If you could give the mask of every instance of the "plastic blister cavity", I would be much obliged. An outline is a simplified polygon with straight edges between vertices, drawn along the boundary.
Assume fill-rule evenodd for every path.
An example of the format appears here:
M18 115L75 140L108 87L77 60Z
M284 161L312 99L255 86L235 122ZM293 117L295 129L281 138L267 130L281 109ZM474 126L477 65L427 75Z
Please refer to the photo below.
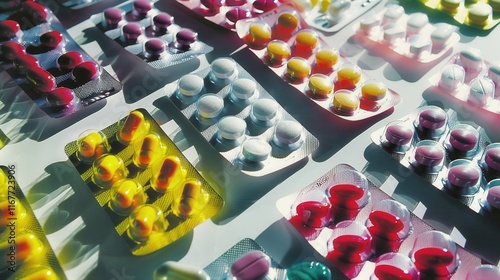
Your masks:
M209 67L198 72L183 76L178 81L165 86L166 94L207 141L228 161L243 172L255 176L260 176L281 169L311 153L318 145L317 140L299 123L281 107L277 101L261 86L257 83L253 77L231 58L222 57L214 60Z
M91 16L91 21L110 38L116 41L124 48L131 53L137 56L150 66L157 69L164 68L181 63L212 51L213 48L198 40L198 33L194 30L177 25L174 21L174 17L167 13L159 11L152 5L155 3L147 0L138 0L134 1L128 1L118 6L107 9L102 13Z
M125 241L134 255L145 255L161 249L190 231L199 224L214 215L222 208L223 200L191 164L145 109L136 109L112 125L100 131L93 131L85 134L90 144L84 151L100 151L96 140L107 139L108 151L92 161L90 160L98 154L89 152L89 156L82 159L82 149L81 138L66 145L65 151L99 204L111 218L117 232Z

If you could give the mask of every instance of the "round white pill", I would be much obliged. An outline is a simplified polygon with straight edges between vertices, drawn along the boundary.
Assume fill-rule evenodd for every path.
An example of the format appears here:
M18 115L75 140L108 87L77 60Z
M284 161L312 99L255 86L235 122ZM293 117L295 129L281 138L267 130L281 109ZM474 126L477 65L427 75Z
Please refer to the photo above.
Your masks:
M185 96L194 96L200 93L202 90L204 86L204 82L202 78L196 75L190 74L189 74L180 78L178 84L178 89L179 93Z
M245 135L246 127L247 127L246 123L243 119L233 116L228 116L221 119L218 124L218 133L220 138L228 140L236 140L240 138Z
M250 161L259 162L265 161L265 160L269 158L272 148L266 141L259 139L253 138L245 141L242 146L242 154L244 158Z
M405 13L405 11L403 7L399 5L394 4L387 7L387 8L383 15L383 23L381 24L392 23L393 23L399 20Z
M445 23L438 23L433 25L435 28L431 34L431 38L433 46L433 48L437 50L438 51L442 49L446 44L453 34L456 28L455 26Z
M446 66L445 67L441 73L441 78L439 82L439 87L440 87L445 90L454 90L456 89L464 82L465 72L464 68L462 66L455 64L451 64Z
M208 94L204 95L198 100L196 105L198 114L201 118L206 118L208 119L217 117L220 114L224 107L224 103L222 98L214 94Z
M213 76L219 79L227 79L231 77L236 71L236 63L233 59L229 58L218 58L212 62L210 66L211 72Z
M476 78L472 80L469 84L470 90L469 97L468 101L479 106L483 106L487 105L488 99L489 97L493 97L495 88L493 82L487 78L482 77L480 78Z
M477 71L481 69L483 62L482 54L480 50L475 48L467 48L469 49L462 50L459 55L460 61L466 71Z
M252 105L251 110L251 118L254 122L261 123L272 124L278 115L279 105L275 100L269 99L260 99L255 101Z
M250 79L244 78L239 78L234 81L231 86L231 93L230 93L233 100L245 100L249 99L254 96L255 93L256 95L257 86L256 82Z
M301 144L302 137L303 131L303 127L298 122L290 120L285 120L279 122L276 126L274 134L275 138L275 144L279 146L285 145L292 146L295 144Z
M422 13L414 13L409 16L409 17L407 21L407 34L417 34L421 32L423 28L425 28L429 22L428 16L426 14Z

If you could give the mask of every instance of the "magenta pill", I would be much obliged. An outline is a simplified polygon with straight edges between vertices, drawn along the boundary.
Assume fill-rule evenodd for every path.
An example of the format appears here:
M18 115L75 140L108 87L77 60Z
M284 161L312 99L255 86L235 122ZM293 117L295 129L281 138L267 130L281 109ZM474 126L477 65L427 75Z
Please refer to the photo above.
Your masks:
M222 0L201 0L201 4L207 8L208 10L215 11L219 11L222 6L223 5Z
M270 265L270 259L267 255L260 251L250 251L239 258L235 261L231 267L231 272L234 277L238 280L247 280L262 279L269 273Z
M242 8L236 8L229 10L226 14L226 19L232 23L236 23L238 20L251 18L252 16L251 12L249 10Z
M21 29L19 23L13 20L12 20L6 19L8 20L4 20L0 21L0 41L5 41L13 39L17 36L17 34Z
M432 130L441 128L445 125L446 121L446 115L444 111L436 108L433 108L422 111L419 115L419 123L423 128L430 129Z
M45 33L40 36L40 41L41 45L51 49L55 49L56 48L60 45L64 38L62 33L58 31L50 31Z
M488 189L487 193L487 197L486 199L490 206L497 209L500 209L500 186L496 186L489 189Z
M76 51L71 51L63 54L57 59L57 63L59 67L59 69L65 71L69 71L73 69L78 65L84 61L83 56L82 54Z
M28 70L26 74L27 78L28 81L39 91L43 93L48 93L54 90L57 86L56 81L54 76L42 68L36 67Z
M480 177L480 173L478 169L470 165L465 164L461 165L456 165L450 168L448 172L448 180L450 184L454 187L467 188L475 186L478 182Z
M100 70L98 64L92 61L89 61L78 64L72 71L72 75L75 81L79 82L80 83L85 83L98 78L100 74Z
M189 46L195 42L196 42L197 38L197 33L194 31L190 29L186 28L181 28L176 34L176 40L179 45L184 46Z
M128 43L136 43L138 39L142 34L142 26L139 24L134 22L130 22L123 26L122 31L123 39Z
M226 5L229 6L235 7L238 6L242 6L246 4L247 2L247 0L226 0Z
M439 166L442 162L444 157L444 153L442 149L437 146L420 146L416 148L415 153L415 158L416 162L423 166L432 167Z
M500 173L500 147L495 147L497 148L491 148L486 151L485 155L484 160L488 167L496 171L499 171Z
M463 129L459 128L460 129L454 129L450 134L449 142L454 149L465 152L468 151L473 150L476 146L478 140L476 135L474 133L467 129Z
M145 56L148 58L157 58L161 56L165 51L166 49L164 41L160 39L156 38L152 38L145 42L144 47L145 52Z
M279 2L277 1L279 0L255 0L257 1L253 2L253 7L257 10L264 12L270 11L271 10L277 7Z
M411 140L413 136L413 130L409 127L402 124L394 124L389 126L388 126L385 133L385 136L388 142L395 145L403 145L408 144Z
M64 87L59 87L57 88L56 88L47 95L47 100L51 106L56 107L60 107L69 105L74 99L75 97L74 93L71 89Z
M168 27L172 25L174 19L171 15L162 12L154 16L152 20L153 22L153 29L156 33L165 34L167 31Z
M138 16L140 17L144 17L147 16L148 13L153 7L151 2L146 0L135 0L133 4L133 13Z
M121 9L114 7L115 8L110 8L104 11L104 21L106 26L110 28L115 28L118 26L119 22L123 20L123 12Z
M18 43L14 42L7 42L0 46L0 57L4 60L10 61L14 61L18 56L22 55L26 55L26 51L24 47Z

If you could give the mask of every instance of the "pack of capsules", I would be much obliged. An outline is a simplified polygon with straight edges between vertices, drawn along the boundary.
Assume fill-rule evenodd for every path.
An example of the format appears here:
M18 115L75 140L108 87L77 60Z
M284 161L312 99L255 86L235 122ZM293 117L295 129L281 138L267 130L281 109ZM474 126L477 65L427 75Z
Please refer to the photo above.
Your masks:
M251 20L242 20L237 23L237 30L238 34L255 54L279 76L309 98L320 107L337 116L346 120L357 121L375 116L392 108L401 101L401 97L381 82L370 78L362 72L359 66L349 62L339 55L338 51L325 43L317 32L309 28L298 12L289 6L283 5L276 9Z
M122 85L76 44L52 12L39 3L29 1L21 4L14 10L6 12L0 14L0 28L2 32L0 39L0 52L1 66L40 108L50 116L56 118L67 116L97 101L116 93L121 90Z
M438 23L434 24L430 23L427 14L419 12L407 14L403 6L396 4L390 4L378 13L370 13L363 17L359 21L354 27L356 31L356 38L365 48L372 49L380 49L382 54L396 54L403 59L408 59L413 62L425 63L429 63L443 57L461 38L456 31L457 27L446 23Z
M113 222L118 233L125 241L134 255L145 255L161 249L189 232L202 222L216 214L223 207L223 199L207 182L181 152L146 110L137 108L116 123L102 130L89 130L82 132L78 139L66 145L65 152L91 190L96 200Z
M2 256L2 261L0 265L0 278L8 280L12 279L36 280L34 279L62 280L67 279L61 266L27 200L16 181L16 166L12 165L7 166L0 166L0 252Z
M408 210L405 205L394 200L373 184L361 173L348 165L340 164L297 193L291 194L277 201L277 208L290 223L309 243L317 251L350 279L464 279L481 267L482 260L455 243L449 234L434 229ZM496 274L500 273L499 268L490 265Z
M157 69L164 68L190 60L207 53L214 49L198 39L198 33L193 29L182 27L174 23L174 17L167 13L159 11L154 8L155 1L143 0L136 0L134 1L128 1L115 7L107 9L102 13L91 16L91 21L110 38L114 40L129 52L137 56L146 63L152 67Z
M452 56L448 63L443 67L439 73L431 77L429 91L444 98L450 104L458 110L464 108L475 114L486 114L490 115L494 118L500 116L500 62L485 61L479 49L473 48L466 48Z
M209 67L192 74L185 75L177 81L165 86L166 94L175 105L180 109L183 114L203 136L224 158L243 172L252 176L262 176L281 169L306 157L319 147L319 141L288 113L278 103L254 78L232 59L228 57L221 57L212 61Z
M500 3L495 0L481 0L477 1L457 0L418 0L429 9L439 11L448 16L454 19L457 23L477 29L482 30L488 30L494 28L500 21L500 16L498 12L500 11Z
M445 192L477 213L482 213L497 212L499 207L497 200L499 192L494 187L499 185L500 173L500 143L491 143L484 130L475 124L459 121L456 113L452 110L445 111L440 107L432 105L426 105L420 107L410 115L402 119L388 123L385 127L374 132L371 136L372 142L381 147L402 165L413 171L435 187Z
M269 11L281 5L281 1L275 0L229 0L225 1L217 0L178 0L178 2L194 12L208 20L213 22L228 29L235 30L235 25L238 20L252 18Z
M249 238L244 238L203 269L179 262L168 261L158 267L154 273L154 279L187 279L198 280L221 279L236 279L241 280L264 279L290 280L294 279L311 280L331 280L332 278L330 269L321 263L312 261L298 263L286 269L281 267L265 250L262 246L255 241Z

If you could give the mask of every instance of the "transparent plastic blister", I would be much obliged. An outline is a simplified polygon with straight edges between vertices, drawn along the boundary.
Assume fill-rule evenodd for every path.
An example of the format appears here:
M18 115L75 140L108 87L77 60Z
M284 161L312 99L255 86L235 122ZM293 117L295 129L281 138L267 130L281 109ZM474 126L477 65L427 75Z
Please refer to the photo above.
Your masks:
M367 185L366 191L370 193L370 198L367 204L352 218L314 229L321 232L312 238L305 233L312 228L305 223L296 223L298 205L307 202L311 203L316 201L312 193L322 193L328 195L328 190L337 187L336 177L350 172L359 173L349 165L340 164L297 193L291 194L278 200L276 206L285 218L289 220L294 229L301 233L315 250L350 279L385 279L392 277L417 280L424 276L434 277L439 276L445 279L462 279L482 263L482 260L455 243L448 234L435 230L429 225L409 211L404 205L394 200L365 178ZM317 212L313 208L302 218L313 219ZM449 256L440 256L440 250L448 252ZM435 266L430 265L429 259L436 260ZM346 197L347 192L342 195L338 194L337 198ZM333 216L336 210L332 208Z
M445 111L439 107L426 105L421 107L405 118L389 123L385 127L374 132L371 136L372 142L381 147L402 165L415 172L436 188L445 192L477 213L482 213L484 209L481 205L481 199L490 187L489 182L500 177L500 167L495 166L500 150L495 143L491 143L483 129L475 124L458 121L456 113L452 110Z
M51 247L40 224L34 214L26 198L22 192L15 178L16 174L15 166L0 166L0 251L3 257L1 266L0 277L7 280L14 279L36 279L59 280L67 279L54 251Z
M500 10L497 2L495 1L482 0L476 1L454 0L420 0L420 2L430 9L440 11L444 14L446 14L453 18L457 23L461 24L482 30L488 30L493 28L500 22L500 18L498 13Z
M356 0L352 1L340 0L332 0L334 1L322 0L305 13L305 20L313 28L326 32L337 32L354 20L360 17L380 2L380 0Z
M305 95L322 108L335 115L346 120L357 121L375 116L392 108L401 101L401 97L397 93L387 88L384 84L365 75L358 66L350 63L340 55L337 50L327 45L316 31L309 29L307 24L295 10L288 6L283 5L272 11L254 19L242 20L237 23L237 30L238 34L255 54L279 76ZM368 87L363 90L364 83L369 83Z
M77 45L52 12L42 5L35 2L25 2L16 11L0 14L0 23L4 27L17 32L5 37L0 43L0 49L1 67L6 70L15 81L40 108L51 117L58 118L72 114L95 102L121 91L122 85ZM26 15L31 13L31 17Z
M430 23L426 14L417 12L417 13L406 14L402 5L392 4L387 6L380 13L369 13L359 20L353 27L356 33L356 39L367 48L376 49L380 49L383 54L397 54L402 58L411 59L411 61L422 63L430 63L442 57L459 41L460 37L456 30L455 26L445 23L438 23L434 24Z
M174 23L174 17L167 13L158 10L153 6L156 1L142 0L128 1L115 7L109 8L99 14L91 16L91 20L105 35L114 40L125 49L138 57L153 68L161 69L187 61L212 51L212 47L198 40L198 33L194 30L182 27Z
M149 114L145 109L138 109L130 112L127 116L101 131L91 130L84 131L77 140L66 145L65 152L80 173L82 178L88 185L96 200L113 222L118 233L125 241L134 255L143 255L151 253L164 247L186 234L199 224L216 214L222 207L223 201L219 194L209 185Z
M277 0L230 0L226 1L216 0L178 0L178 2L202 17L228 29L235 30L235 25L238 20L253 18L265 12L267 12L281 5L281 2Z
M474 48L467 48L452 56L448 63L435 75L430 78L430 84L429 91L444 97L450 100L449 104L461 107L456 109L465 108L476 114L487 113L487 114L500 115L500 62L492 62L484 60L480 51Z
M183 114L213 147L227 160L246 174L253 176L262 176L279 170L307 156L315 150L319 144L318 140L280 106L268 92L254 80L254 78L232 59L223 57L212 61L211 66L196 73L185 75L175 82L165 86L166 94Z

